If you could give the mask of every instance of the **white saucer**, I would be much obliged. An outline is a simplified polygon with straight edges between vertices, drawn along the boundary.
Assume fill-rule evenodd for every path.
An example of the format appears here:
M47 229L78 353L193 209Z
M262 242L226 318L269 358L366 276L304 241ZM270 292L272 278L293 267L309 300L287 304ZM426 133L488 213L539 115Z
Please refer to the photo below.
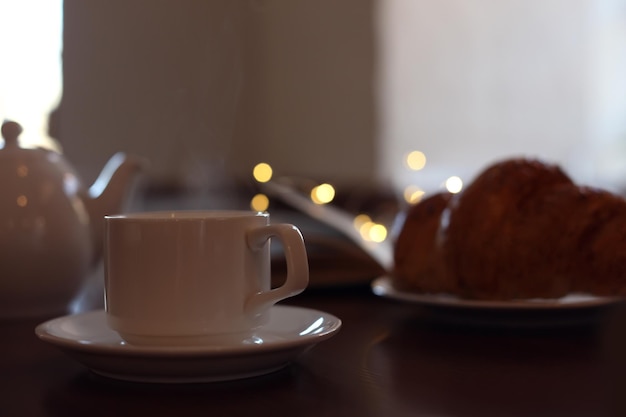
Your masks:
M542 328L595 325L603 319L607 308L623 302L623 298L613 297L600 297L587 294L572 294L556 299L537 299L496 301L463 299L450 294L422 294L403 291L395 288L391 277L380 277L372 282L371 286L374 293L379 296L410 303L422 308L430 319L437 321L462 325L513 328Z
M298 307L277 305L271 309L269 322L256 332L254 336L235 344L202 346L133 346L123 341L118 334L106 325L105 311L100 310L57 318L38 325L34 331L40 339L58 347L67 354L99 375L117 379L140 382L185 383L222 381L256 376L272 372L285 367L302 353L316 344L333 336L341 328L341 320L334 316L320 311Z
M449 294L423 294L399 290L393 286L392 278L384 276L373 281L371 285L373 292L377 295L426 306L484 310L535 310L540 311L574 309L584 309L607 306L623 301L621 297L602 297L589 294L572 294L556 299L525 299L496 301L498 300L475 300L465 299Z

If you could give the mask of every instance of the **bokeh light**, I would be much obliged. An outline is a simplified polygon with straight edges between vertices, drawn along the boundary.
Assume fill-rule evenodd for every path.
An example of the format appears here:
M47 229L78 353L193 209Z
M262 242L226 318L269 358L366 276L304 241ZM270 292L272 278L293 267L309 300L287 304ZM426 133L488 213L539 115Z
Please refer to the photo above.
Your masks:
M458 193L462 190L463 186L463 182L461 178L457 176L450 176L445 182L445 187L450 193L454 193L454 194Z
M264 194L256 194L252 199L250 203L250 207L255 211L260 212L268 211L267 210L269 206L269 198Z
M363 239L367 241L370 241L370 232L371 228L376 224L372 221L368 221L361 225L358 231L362 238Z
M256 181L263 183L270 181L272 177L273 171L270 165L266 163L259 163L254 167L253 172L253 176Z
M370 218L366 215L359 215L362 216L357 222L358 215L355 220L354 224L358 231L362 239L368 242L372 242L379 243L383 242L387 237L387 229L384 225L376 223L370 220L365 220Z
M356 230L360 230L363 225L369 222L371 222L371 217L366 214L360 214L356 216L355 217L353 221L353 225Z
M369 230L369 237L371 241L378 243L382 242L386 239L387 235L387 231L386 227L380 224L374 224Z
M408 185L405 189L403 194L405 201L411 204L415 204L419 202L423 197L425 195L425 191L418 187L414 185Z
M330 203L334 199L335 195L335 190L333 186L329 184L325 183L312 188L310 196L312 201L316 204L325 204Z
M409 169L417 171L423 169L426 164L426 157L424 153L420 151L412 151L407 155L406 159L406 163Z
M20 207L26 207L28 204L28 199L25 195L21 195L17 197L17 205Z

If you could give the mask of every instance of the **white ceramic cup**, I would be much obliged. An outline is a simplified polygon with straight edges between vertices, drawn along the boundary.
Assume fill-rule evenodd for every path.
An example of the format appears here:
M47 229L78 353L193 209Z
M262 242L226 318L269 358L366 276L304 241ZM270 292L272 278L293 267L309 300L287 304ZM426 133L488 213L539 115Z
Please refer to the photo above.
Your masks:
M172 211L168 212L149 212L105 217L105 306L108 324L128 343L146 345L190 345L233 342L250 337L258 327L267 321L270 308L280 300L299 294L308 286L308 263L302 234L295 226L287 224L269 224L269 214L243 211ZM274 236L281 241L287 261L287 279L281 287L271 289L269 240Z

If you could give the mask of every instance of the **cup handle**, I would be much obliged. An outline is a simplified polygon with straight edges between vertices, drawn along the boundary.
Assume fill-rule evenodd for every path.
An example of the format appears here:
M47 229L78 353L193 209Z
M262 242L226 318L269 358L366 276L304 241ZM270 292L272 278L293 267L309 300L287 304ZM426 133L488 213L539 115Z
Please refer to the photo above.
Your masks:
M292 225L288 224L274 224L253 229L248 232L247 237L247 241L248 247L252 250L260 250L271 237L276 237L281 241L285 254L287 266L287 278L282 286L263 292L259 292L255 294L247 300L245 308L247 313L253 314L283 299L294 296L302 292L308 286L309 276L308 260L302 235L299 229Z

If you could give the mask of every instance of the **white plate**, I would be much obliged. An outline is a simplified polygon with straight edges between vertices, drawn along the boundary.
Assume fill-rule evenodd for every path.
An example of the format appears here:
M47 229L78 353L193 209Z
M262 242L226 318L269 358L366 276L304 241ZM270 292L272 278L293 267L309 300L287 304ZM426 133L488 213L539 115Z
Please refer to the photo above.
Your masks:
M403 291L394 288L391 278L386 276L376 279L372 284L372 289L375 294L381 296L428 306L441 307L450 307L467 309L486 310L551 310L582 309L612 305L624 299L617 297L600 297L587 294L573 294L557 299L535 299L500 301L469 300L446 294L422 294Z
M134 346L125 343L116 332L107 327L104 310L100 310L57 318L38 325L34 331L40 339L58 347L67 354L99 375L122 380L142 382L181 383L224 381L261 375L283 368L312 346L333 336L341 328L341 320L332 315L311 309L289 306L274 306L270 312L270 321L251 337L234 344L201 346Z

